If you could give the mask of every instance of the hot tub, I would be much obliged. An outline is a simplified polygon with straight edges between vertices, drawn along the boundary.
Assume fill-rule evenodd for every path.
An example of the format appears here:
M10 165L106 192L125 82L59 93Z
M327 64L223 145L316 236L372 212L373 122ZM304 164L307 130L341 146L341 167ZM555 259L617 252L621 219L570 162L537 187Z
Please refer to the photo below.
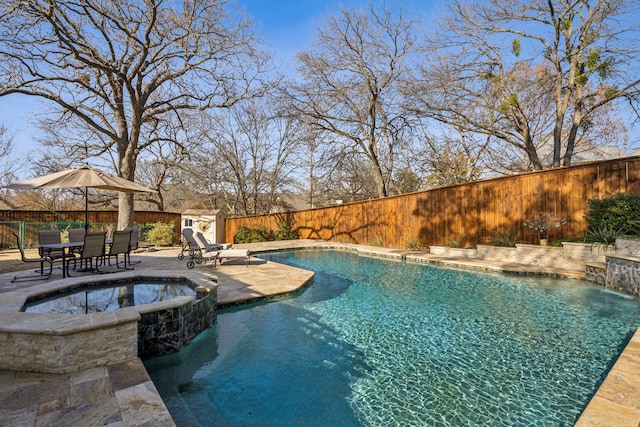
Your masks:
M0 302L0 339L3 343L3 350L0 354L0 369L8 370L59 373L67 373L107 365L136 357L145 359L178 351L200 333L216 322L217 313L217 278L205 273L189 272L188 276L176 271L153 271L138 276L130 272L112 274L107 277L82 277L56 281L3 294L3 298ZM147 281L168 285L181 281L194 291L196 295L179 295L172 298L145 304L83 314L32 313L23 311L25 306L38 300L105 287L126 288Z

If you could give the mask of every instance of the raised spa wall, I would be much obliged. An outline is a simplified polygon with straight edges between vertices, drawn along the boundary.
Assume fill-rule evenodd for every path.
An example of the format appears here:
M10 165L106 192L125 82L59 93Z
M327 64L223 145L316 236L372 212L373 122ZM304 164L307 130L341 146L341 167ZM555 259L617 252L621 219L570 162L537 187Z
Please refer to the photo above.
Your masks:
M205 290L201 287L197 287L198 292L195 300L186 302L178 305L165 308L157 308L146 306L139 310L140 318L138 325L138 354L141 359L146 359L179 351L200 333L215 323L217 316L217 301L215 289Z
M168 281L182 280L188 282L197 292L197 296L179 296L167 301L162 301L150 304L85 315L26 313L20 311L27 299L34 296L19 292L3 294L3 303L0 308L0 340L4 348L0 355L0 370L24 371L50 373L69 373L108 365L137 357L146 358L178 351L197 335L215 322L217 315L217 285L215 277L204 274L198 275L192 273L189 277L172 277L168 279L159 272L159 276L147 275L143 277L128 275L118 280L164 279ZM64 291L68 286L52 283L38 288L44 292ZM102 282L93 284L107 284Z

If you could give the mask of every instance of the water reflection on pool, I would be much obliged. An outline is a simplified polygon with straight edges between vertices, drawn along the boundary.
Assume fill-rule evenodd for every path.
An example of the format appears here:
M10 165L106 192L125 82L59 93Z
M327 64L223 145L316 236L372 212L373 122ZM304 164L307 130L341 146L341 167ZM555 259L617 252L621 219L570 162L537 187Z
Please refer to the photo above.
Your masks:
M171 299L178 296L193 296L197 293L185 282L166 282L150 283L149 281L139 282L132 281L125 284L121 283L93 287L88 286L73 290L65 293L38 299L28 302L24 307L24 312L37 313L64 314L86 314L113 310L133 306L137 306Z

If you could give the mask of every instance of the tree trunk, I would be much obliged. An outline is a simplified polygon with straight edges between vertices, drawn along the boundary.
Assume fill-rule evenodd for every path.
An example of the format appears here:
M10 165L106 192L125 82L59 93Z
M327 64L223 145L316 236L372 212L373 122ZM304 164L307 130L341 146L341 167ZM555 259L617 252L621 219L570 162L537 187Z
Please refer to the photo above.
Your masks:
M382 198L388 195L384 177L380 168L378 164L374 168L374 181L376 186L377 194L378 192L378 197Z
M129 193L121 192L119 194L118 225L118 230L122 230L126 227L130 227L134 225L134 197L133 193Z

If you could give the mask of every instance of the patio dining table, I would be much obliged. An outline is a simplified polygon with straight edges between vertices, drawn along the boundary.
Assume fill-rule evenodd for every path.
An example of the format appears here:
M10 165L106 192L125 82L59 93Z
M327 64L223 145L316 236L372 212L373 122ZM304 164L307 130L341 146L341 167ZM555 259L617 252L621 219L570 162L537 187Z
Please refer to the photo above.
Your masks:
M50 250L62 250L63 255L62 262L63 278L66 278L67 274L67 269L68 259L72 258L71 253L72 249L81 248L84 246L84 241L80 241L78 242L67 242L46 244L42 244L38 245L39 249Z
M40 249L51 250L62 250L63 254L62 261L63 278L67 278L68 260L73 259L72 254L72 250L84 247L84 241L80 241L76 242L68 242L45 244L41 244L38 246ZM109 245L112 243L112 240L106 240L104 244Z

